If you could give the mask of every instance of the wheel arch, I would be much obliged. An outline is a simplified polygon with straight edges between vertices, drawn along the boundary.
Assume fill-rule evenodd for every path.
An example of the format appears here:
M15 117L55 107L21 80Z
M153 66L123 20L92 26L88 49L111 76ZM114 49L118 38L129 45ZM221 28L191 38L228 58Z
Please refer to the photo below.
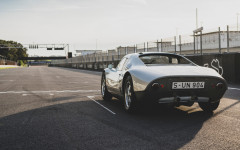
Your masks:
M121 91L122 95L124 90L124 86L125 80L126 80L128 76L132 77L130 73L131 72L126 72L124 75L122 82Z

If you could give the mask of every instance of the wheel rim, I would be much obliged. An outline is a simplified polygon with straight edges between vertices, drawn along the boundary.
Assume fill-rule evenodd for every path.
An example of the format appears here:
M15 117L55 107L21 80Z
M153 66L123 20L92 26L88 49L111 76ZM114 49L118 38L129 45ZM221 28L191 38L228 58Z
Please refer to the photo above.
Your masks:
M104 96L105 92L105 81L103 78L102 85L101 90L102 88L101 92L102 90L102 96Z
M131 104L131 94L132 96L131 89L131 85L128 81L125 88L125 105L126 109L130 109L129 108Z

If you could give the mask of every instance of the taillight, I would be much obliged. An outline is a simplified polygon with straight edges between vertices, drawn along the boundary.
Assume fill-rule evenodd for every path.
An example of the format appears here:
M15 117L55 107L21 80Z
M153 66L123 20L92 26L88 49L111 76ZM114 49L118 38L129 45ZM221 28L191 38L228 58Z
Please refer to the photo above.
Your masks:
M212 84L211 86L212 88L221 89L225 86L224 85L223 83L219 83L215 84Z
M164 85L163 84L159 85L162 87L160 88L164 88Z
M212 84L211 87L214 88L216 87L215 84Z
M164 84L154 83L152 84L152 88L157 89L161 87L162 88L164 88Z

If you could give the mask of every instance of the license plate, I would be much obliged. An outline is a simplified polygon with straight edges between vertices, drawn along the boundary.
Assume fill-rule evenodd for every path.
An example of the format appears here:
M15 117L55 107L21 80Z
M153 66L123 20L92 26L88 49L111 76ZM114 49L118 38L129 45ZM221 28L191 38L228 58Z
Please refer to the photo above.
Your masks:
M172 82L172 89L200 89L204 88L204 86L205 82Z

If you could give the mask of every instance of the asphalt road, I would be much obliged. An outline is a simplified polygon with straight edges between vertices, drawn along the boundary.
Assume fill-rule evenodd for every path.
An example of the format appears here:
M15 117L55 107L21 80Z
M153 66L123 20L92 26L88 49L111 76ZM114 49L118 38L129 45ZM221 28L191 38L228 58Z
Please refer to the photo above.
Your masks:
M187 107L183 106L171 109L158 106L152 107L146 107L133 114L129 114L124 111L121 101L114 99L108 102L101 99L100 92L100 83L101 73L89 71L63 68L41 67L32 67L28 68L17 68L0 70L0 150L8 149L12 150L17 149L21 150L66 149L66 150L89 149L158 149L240 149L240 86L234 85L229 85L230 89L226 93L222 99L219 108L212 114L205 113L195 104L191 107Z

